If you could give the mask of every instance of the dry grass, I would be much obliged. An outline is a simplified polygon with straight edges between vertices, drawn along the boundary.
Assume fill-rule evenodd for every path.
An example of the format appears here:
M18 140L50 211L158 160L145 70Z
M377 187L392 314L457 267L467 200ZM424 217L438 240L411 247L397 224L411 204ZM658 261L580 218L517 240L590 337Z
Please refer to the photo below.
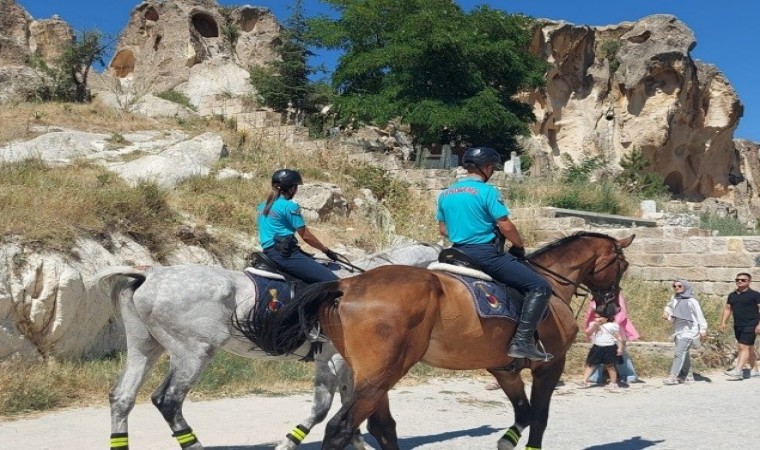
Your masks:
M107 232L119 231L129 235L159 255L169 243L176 242L172 234L175 215L166 202L167 193L153 184L142 184L132 188L104 168L83 162L71 166L55 168L48 167L38 160L31 159L20 162L0 164L0 209L3 213L0 217L0 229L4 236L19 236L23 242L48 249L68 252L76 239L84 235L104 237Z
M564 183L557 179L538 178L525 178L521 179L508 179L505 188L505 197L509 205L513 207L544 207L548 206L567 207L572 209L573 205L587 205L591 208L578 208L593 211L601 206L616 209L615 214L624 215L635 215L639 209L640 199L636 197L617 189L607 189L598 184L575 185ZM570 205L561 204L569 201Z
M113 134L120 134L153 129L166 129L167 125L172 124L172 119L154 119L143 116L123 112L106 106L96 101L89 104L63 103L25 103L0 105L0 121L3 125L0 129L0 144L17 139L28 139L37 135L32 128L53 126L91 132Z

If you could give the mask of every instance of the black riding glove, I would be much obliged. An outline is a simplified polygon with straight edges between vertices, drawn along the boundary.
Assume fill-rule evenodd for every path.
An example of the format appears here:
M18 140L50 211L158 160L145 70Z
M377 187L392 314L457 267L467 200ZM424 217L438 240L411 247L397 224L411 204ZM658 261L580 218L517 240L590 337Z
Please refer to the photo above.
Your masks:
M525 259L526 254L525 249L524 247L514 246L513 244L508 251L508 253L518 259Z
M323 253L330 259L337 262L340 256L339 254L329 249L326 249Z

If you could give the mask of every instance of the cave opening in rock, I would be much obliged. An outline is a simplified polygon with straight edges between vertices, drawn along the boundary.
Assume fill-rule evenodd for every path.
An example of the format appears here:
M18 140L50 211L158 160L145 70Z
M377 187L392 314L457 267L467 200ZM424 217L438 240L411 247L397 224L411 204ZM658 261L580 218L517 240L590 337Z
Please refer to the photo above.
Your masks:
M203 38L214 38L219 37L219 31L217 23L210 15L203 13L197 13L192 16L191 21L193 27Z
M155 21L153 22L158 21L160 16L154 7L150 6L144 11L143 16L146 20Z
M123 78L134 72L136 60L133 52L127 48L118 52L113 59L110 65L110 68L116 77Z
M239 25L240 29L244 32L249 32L253 31L256 25L258 24L260 15L258 10L253 8L243 8L240 14Z

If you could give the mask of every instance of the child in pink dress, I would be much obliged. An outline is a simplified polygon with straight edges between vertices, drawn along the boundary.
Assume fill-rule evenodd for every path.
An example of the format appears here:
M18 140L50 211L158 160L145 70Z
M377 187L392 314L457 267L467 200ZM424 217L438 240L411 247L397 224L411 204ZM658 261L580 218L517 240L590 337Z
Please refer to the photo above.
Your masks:
M640 336L635 327L628 317L627 304L626 300L621 292L618 298L620 309L614 317L614 321L619 325L621 338L626 342L637 340ZM634 383L638 381L638 377L629 354L625 349L622 356L622 363L616 363L615 366L619 378L621 382ZM592 299L587 308L585 319L584 328L587 328L596 317L596 302ZM593 370L588 379L591 383L603 382L602 366L598 366Z

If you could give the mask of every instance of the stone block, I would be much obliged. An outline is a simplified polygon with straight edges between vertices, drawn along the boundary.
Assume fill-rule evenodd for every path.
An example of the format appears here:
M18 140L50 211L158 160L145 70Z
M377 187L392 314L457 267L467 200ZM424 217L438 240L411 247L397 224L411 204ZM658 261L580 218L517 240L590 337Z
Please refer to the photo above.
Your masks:
M679 253L683 251L682 246L680 241L665 239L643 239L638 245L647 253Z
M661 238L665 238L665 229L658 227L651 227L643 228L644 227L633 230L629 230L633 232L630 234L636 234L636 239L634 242L641 239Z
M682 247L684 254L691 255L710 252L711 246L710 238L695 237L691 237L682 240Z
M630 252L626 251L626 257L630 264L632 265L644 267L657 266L662 266L669 265L666 262L666 255L656 254L648 254L644 253L633 255L630 254ZM667 255L668 256L679 256L677 255Z
M678 267L690 267L695 265L695 256L691 254L686 254L682 253L680 254L672 254L662 255L663 259L663 264L661 264L665 266Z
M727 250L730 252L738 252L743 250L744 249L743 240L741 237L729 237L727 241Z
M745 253L710 253L696 256L690 256L693 264L711 268L715 267L720 268L737 268L737 270L746 267L752 267L754 264L754 259L753 255Z
M749 252L760 252L760 238L756 237L744 237L743 240L744 249Z

